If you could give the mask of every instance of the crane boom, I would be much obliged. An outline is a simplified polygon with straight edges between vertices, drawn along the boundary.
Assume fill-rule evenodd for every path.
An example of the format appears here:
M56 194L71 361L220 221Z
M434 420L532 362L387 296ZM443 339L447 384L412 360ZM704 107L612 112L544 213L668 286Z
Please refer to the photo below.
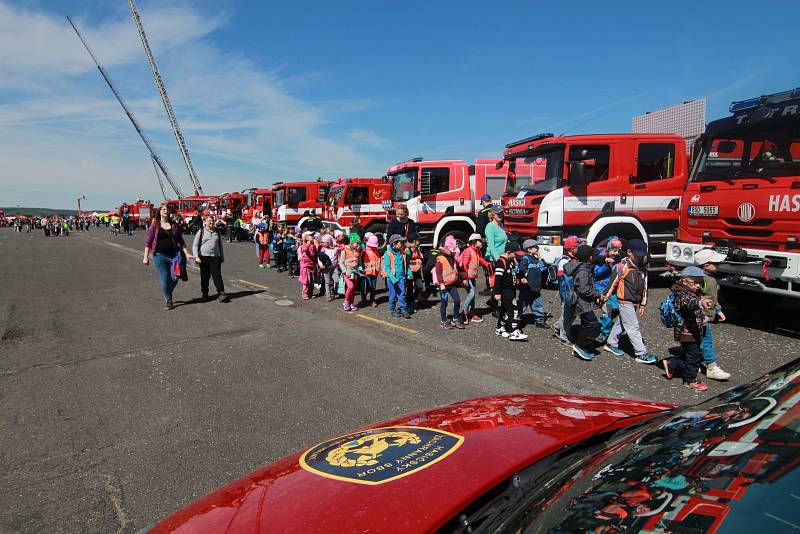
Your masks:
M164 184L160 174L158 165L155 159L151 155L151 160L154 166L154 168L159 185L160 188L165 201L169 200L168 199L166 192L164 188Z
M71 19L68 16L67 19L94 62L103 78L116 98L150 153L152 161L158 166L177 196L181 198L184 196L181 190L172 177L163 161L157 153L132 112L116 89L108 74L101 65L81 33ZM163 183L160 184L163 194Z
M157 88L173 131L195 191L195 195L202 195L203 193L197 174L193 166L184 138L180 129L161 76L159 72L142 24L135 0L129 0L129 6L141 40Z

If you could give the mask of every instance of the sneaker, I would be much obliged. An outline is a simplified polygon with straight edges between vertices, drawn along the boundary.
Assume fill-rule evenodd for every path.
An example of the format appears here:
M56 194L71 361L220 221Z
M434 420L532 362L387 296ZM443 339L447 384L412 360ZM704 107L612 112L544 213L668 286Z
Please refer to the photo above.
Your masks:
M344 311L350 311L350 305L346 302L345 301L342 305Z
M474 323L478 323L483 322L483 320L479 315L475 314L474 314L470 317L470 321Z
M411 315L406 311L407 312L402 312L402 317L405 319L411 319Z
M504 338L508 338L511 334L505 330L505 329L501 327L502 328L497 328L495 331L496 335L501 336Z
M165 309L168 310L172 310L174 307L172 300L166 300L165 305Z
M469 325L470 320L469 319L469 315L465 314L467 313L462 313L460 317L461 317L461 322L465 325Z
M264 267L264 268L269 269L271 268L270 264L266 264Z
M447 330L452 329L452 323L449 321L445 321L440 324L440 328L443 330Z
M655 355L649 354L645 354L645 355L635 358L636 363L647 364L653 364L657 363L658 359Z
M708 390L708 385L704 383L699 380L695 380L694 382L690 382L684 383L684 386L688 388L696 391L701 392Z
M519 330L514 330L508 337L509 340L514 341L523 341L528 339L528 335L527 335L523 333Z
M265 268L263 264L259 264L258 266L260 269L264 269Z
M710 379L724 381L729 379L731 375L716 364L710 364L706 370L706 376Z
M605 346L604 344L604 350L617 356L625 356L626 354L624 351L616 347L611 346L606 344Z
M218 302L222 303L223 302L227 302L227 295L224 293L219 293L218 297L217 298Z
M584 350L577 346L573 346L573 353L581 359L585 361L592 361L595 357L595 355L588 352Z
M550 328L546 323L542 322L540 323L534 323L534 327L541 329L546 329Z
M395 310L391 310L390 315L393 317L397 318L401 316L401 314L399 311Z
M349 308L349 311L352 312L356 312L360 309L359 308L356 304L351 304Z
M665 359L661 361L662 367L664 369L666 378L671 381L673 377L673 374L670 368L669 363L669 359Z
M571 347L573 344L570 340L557 337L558 340L562 345Z
M465 329L465 325L459 320L453 319L451 322L453 328L458 329Z

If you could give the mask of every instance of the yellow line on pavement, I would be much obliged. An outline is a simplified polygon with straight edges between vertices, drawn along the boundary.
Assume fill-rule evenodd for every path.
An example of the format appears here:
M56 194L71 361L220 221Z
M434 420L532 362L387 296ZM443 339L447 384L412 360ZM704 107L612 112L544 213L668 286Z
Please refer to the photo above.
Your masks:
M367 320L384 325L389 327L398 329L407 332L414 334L418 334L418 331L408 328L394 324L389 322L374 318L367 315L357 314L352 316L362 319Z
M268 288L270 287L263 285L253 282L241 279L237 280L243 283L257 287L263 289L270 289Z

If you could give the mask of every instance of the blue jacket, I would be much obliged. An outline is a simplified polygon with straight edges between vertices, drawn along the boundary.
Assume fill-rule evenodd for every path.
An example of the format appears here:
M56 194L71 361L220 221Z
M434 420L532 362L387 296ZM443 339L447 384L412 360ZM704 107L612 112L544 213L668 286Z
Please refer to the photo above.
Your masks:
M384 271L386 272L388 281L395 283L408 277L408 271L407 264L404 263L405 259L405 255L403 251L394 251L390 246L386 251L383 257L383 261ZM394 256L395 274L392 273L391 262L390 256Z

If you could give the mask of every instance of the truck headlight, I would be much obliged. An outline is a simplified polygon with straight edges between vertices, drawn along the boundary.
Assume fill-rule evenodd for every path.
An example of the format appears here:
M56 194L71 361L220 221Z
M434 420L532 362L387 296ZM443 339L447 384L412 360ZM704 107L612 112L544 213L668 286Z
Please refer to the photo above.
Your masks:
M693 251L691 247L685 247L683 250L683 255L685 260L690 261L693 259Z
M674 245L671 249L671 255L673 259L679 259L681 255L681 251L680 246L676 245Z

